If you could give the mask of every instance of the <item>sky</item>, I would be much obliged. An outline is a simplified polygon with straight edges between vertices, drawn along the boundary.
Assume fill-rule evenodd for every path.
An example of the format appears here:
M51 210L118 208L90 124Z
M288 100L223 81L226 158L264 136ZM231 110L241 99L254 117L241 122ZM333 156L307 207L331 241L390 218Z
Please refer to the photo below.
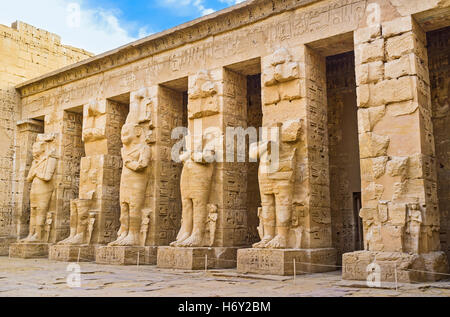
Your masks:
M58 34L62 39L63 44L79 47L96 54L110 50L144 37L167 29L244 1L245 0L38 0L0 0L0 24L10 26L12 22L19 20L45 30Z

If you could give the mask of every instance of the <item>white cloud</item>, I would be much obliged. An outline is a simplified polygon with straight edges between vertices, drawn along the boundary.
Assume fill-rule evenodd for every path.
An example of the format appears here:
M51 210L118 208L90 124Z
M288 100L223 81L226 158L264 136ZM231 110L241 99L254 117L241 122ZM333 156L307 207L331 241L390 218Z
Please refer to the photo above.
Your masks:
M211 8L207 8L204 3L206 1L202 0L159 0L160 4L164 6L165 7L172 8L176 8L179 14L191 15L188 9L192 9L197 12L204 16L215 12L215 10ZM184 7L181 10L180 7Z
M43 0L39 1L27 0L18 0L8 1L2 0L0 3L0 24L9 25L16 20L20 20L24 22L51 32L60 35L64 44L70 45L88 50L94 53L98 54L136 40L130 33L121 23L119 19L119 11L107 10L100 8L90 9L83 0ZM149 35L151 33L143 26L139 31L139 36ZM81 9L77 16L77 7Z

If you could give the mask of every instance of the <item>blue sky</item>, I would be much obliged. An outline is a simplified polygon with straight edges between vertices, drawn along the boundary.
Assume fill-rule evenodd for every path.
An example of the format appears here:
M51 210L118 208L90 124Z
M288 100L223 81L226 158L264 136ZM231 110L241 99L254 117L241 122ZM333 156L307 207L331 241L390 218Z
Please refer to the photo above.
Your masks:
M131 1L121 0L39 0L0 0L0 24L9 25L16 20L19 20L60 35L63 43L82 48L97 54L112 49L143 37L169 28L222 9L243 1L244 0L135 0Z

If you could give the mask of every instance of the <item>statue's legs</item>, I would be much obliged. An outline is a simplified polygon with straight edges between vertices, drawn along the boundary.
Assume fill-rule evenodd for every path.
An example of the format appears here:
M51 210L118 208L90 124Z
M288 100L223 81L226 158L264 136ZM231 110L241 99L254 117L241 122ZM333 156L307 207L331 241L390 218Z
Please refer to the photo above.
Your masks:
M262 211L262 219L264 230L264 235L263 239L259 242L253 245L254 248L265 248L270 241L275 237L275 198L273 194L267 194L261 193Z
M73 240L77 233L78 217L78 213L77 200L71 200L70 205L70 234L68 238L58 243L58 244L63 245L71 244L72 238Z
M118 246L121 241L127 237L129 229L129 204L126 202L121 202L120 207L121 205L120 221L121 225L118 234L118 239L115 241L110 243L109 245L112 246Z
M83 244L87 241L85 241L87 229L89 215L89 211L91 203L91 200L78 200L77 203L77 224L76 229L77 227L76 235L70 243L70 244L77 245Z
M30 209L30 215L29 232L28 236L20 241L21 242L25 243L31 241L33 237L35 234L35 230L37 211L37 207L32 205Z
M287 247L288 244L289 232L291 226L292 206L293 192L293 188L292 183L286 181L282 181L277 184L277 190L275 194L276 214L276 235L274 239L268 243L267 248L279 248L283 249Z
M192 194L193 218L193 226L192 233L189 237L178 245L185 247L200 247L202 246L205 230L207 215L207 206L209 195L209 188L205 189L201 189L197 190Z
M182 221L181 228L178 234L177 239L177 240L170 245L175 247L179 245L179 243L181 243L188 238L189 238L192 233L193 227L193 204L192 199L188 198L183 198L182 201Z
M141 192L137 192L132 195L130 203L129 202L127 211L128 217L128 233L124 238L119 241L117 241L117 245L122 246L136 246L140 245L140 228L142 220L142 211L145 200L145 191Z

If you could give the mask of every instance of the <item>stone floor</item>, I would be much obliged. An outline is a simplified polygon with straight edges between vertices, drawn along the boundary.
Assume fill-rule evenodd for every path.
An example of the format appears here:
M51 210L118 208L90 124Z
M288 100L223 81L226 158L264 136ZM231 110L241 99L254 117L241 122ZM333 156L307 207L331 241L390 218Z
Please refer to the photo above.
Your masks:
M330 297L388 296L393 297L408 296L439 296L450 297L450 280L437 283L410 285L400 285L398 291L394 289L372 289L358 286L351 282L342 282L339 271L327 273L298 276L295 281L290 277L258 276L237 274L235 270L217 270L205 272L189 272L158 269L154 266L126 267L81 263L81 288L72 289L67 286L66 279L71 272L67 272L67 263L54 262L46 260L30 260L10 259L6 257L0 257L0 297L17 296L23 297L36 296L46 297L69 296L85 296L90 297L101 296L114 297L118 296L125 297L129 296L146 297L172 297L176 296L185 297L253 297L257 296L274 297Z

